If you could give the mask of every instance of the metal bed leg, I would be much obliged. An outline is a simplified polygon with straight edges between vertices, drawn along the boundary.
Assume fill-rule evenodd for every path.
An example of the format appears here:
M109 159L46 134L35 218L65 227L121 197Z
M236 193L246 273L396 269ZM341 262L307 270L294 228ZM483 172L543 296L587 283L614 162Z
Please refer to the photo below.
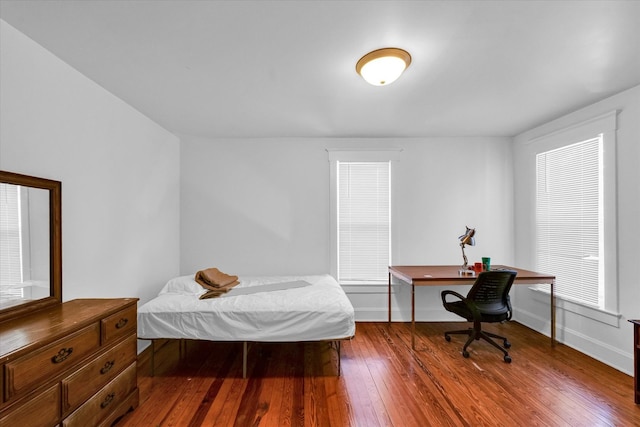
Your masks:
M179 351L180 359L182 360L186 358L187 354L187 340L185 339L181 339L179 342Z
M155 375L155 340L151 340L151 377L154 377Z
M338 364L338 375L340 378L341 374L341 341L337 341L337 346Z
M329 345L330 349L335 349L337 356L338 360L337 361L338 374L337 375L338 377L341 376L341 340L332 340L334 341L329 341Z
M247 352L248 348L247 341L244 341L243 344L243 379L246 379L247 367Z

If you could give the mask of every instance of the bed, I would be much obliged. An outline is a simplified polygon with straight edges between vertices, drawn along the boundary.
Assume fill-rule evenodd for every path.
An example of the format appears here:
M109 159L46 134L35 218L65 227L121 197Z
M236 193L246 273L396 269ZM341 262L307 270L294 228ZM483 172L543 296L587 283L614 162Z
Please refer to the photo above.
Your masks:
M147 340L166 339L222 341L243 342L243 377L246 377L247 342L282 342L327 341L335 343L338 354L338 375L340 371L340 341L355 336L354 309L341 287L331 275L243 277L238 278L240 283L227 293L217 298L199 299L207 291L195 281L194 274L171 279L162 289L157 297L142 305L138 310L138 338Z

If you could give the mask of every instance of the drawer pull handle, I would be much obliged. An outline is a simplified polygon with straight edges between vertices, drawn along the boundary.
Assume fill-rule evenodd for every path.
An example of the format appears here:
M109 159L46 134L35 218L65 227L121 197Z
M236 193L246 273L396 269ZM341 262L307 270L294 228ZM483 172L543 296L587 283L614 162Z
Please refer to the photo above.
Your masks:
M70 356L73 351L73 347L68 347L70 348L62 348L56 355L51 358L51 361L55 364L60 363L64 361Z
M101 368L100 373L104 375L105 374L109 372L113 367L115 364L115 360L111 361L107 361L103 367Z
M111 404L115 397L115 393L114 392L110 392L112 393L109 393L101 404L102 405L100 405L102 409L106 408L109 404Z
M128 319L126 318L121 318L116 325L115 324L116 329L120 329L124 327L128 322Z

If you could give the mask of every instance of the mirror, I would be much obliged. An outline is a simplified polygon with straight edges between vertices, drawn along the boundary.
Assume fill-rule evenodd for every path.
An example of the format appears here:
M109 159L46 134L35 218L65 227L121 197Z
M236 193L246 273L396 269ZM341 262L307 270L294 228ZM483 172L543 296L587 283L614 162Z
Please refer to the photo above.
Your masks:
M0 322L14 318L62 302L61 221L61 182L8 172L0 170Z

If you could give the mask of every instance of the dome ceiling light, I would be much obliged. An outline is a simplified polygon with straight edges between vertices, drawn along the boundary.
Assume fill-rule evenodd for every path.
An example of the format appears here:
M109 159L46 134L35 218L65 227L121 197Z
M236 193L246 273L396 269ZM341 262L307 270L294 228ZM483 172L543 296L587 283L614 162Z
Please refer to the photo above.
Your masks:
M407 51L397 48L383 48L368 53L359 60L356 65L356 71L369 83L375 86L385 86L397 80L404 71L411 63L411 56Z

